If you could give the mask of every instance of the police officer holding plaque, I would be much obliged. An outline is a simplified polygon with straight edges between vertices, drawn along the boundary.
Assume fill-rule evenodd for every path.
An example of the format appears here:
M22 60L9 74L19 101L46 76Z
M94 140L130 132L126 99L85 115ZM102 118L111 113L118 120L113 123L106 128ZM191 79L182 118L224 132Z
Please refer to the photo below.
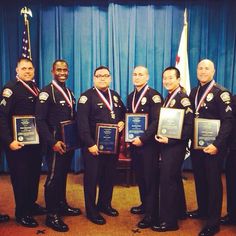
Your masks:
M39 90L33 80L35 71L34 67L30 59L20 58L17 63L16 72L16 79L10 81L4 86L0 106L0 139L5 149L7 161L9 168L15 199L15 213L16 221L23 226L28 227L35 227L39 225L32 216L45 213L45 209L36 204L38 193L38 189L42 158L41 145L37 144L26 145L23 141L31 136L31 133L27 131L32 128L29 119L24 120L24 116L34 116L36 100ZM13 117L17 116L19 120L19 127L22 131L20 136L17 135L16 127L13 128Z
M71 161L74 153L73 149L68 151L66 145L62 140L62 133L61 122L73 120L75 119L75 99L73 93L66 86L66 81L68 78L69 71L67 61L59 59L54 62L52 67L52 71L53 78L52 82L41 91L36 105L36 117L40 135L44 143L46 143L47 149L47 155L46 155L48 170L48 174L45 185L45 197L46 207L48 212L46 220L46 225L56 231L65 232L69 230L68 226L62 221L61 216L68 215L73 216L82 214L81 213L80 209L70 207L67 202L66 197L66 186L67 174L70 169Z
M85 203L87 218L92 222L96 224L102 225L106 223L105 218L98 212L101 212L109 216L118 216L118 211L111 206L114 179L116 170L116 165L118 158L118 152L115 153L112 149L118 141L118 137L112 135L112 130L116 124L119 132L121 132L124 126L124 118L125 108L118 93L110 89L111 77L109 68L102 66L95 69L93 78L94 86L82 94L78 102L77 118L79 135L83 141L84 149L83 147L84 169L84 187ZM99 194L96 202L97 184L99 187ZM104 125L98 126L99 123ZM105 141L109 139L109 143Z
M199 85L191 91L190 98L191 101L194 106L195 119L194 123L195 129L199 118L207 119L208 124L207 127L201 127L201 133L206 135L199 139L198 132L195 132L193 141L198 145L197 149L191 149L191 156L195 181L198 207L198 209L187 214L191 218L206 218L206 225L199 234L201 236L207 236L216 234L219 230L222 202L222 184L221 180L222 160L226 149L226 144L232 128L232 119L231 96L229 92L224 88L216 83L214 79L215 70L213 62L207 59L199 61L197 68L197 76L199 83ZM220 120L220 126L218 134L213 130L208 130L209 127L214 127L215 121L211 120ZM200 149L199 149L208 139L212 139L214 137L213 141ZM205 128L207 132L204 132Z
M168 95L164 101L163 108L168 108L168 113L163 115L161 110L158 127L161 131L166 128L161 127L162 120L167 121L167 128L171 129L177 127L176 123L180 121L181 123L179 130L175 130L177 137L173 136L174 133L170 132L172 134L168 136L168 132L158 132L158 136L155 137L157 141L162 144L161 149L160 181L160 223L151 227L155 231L161 232L178 230L178 219L186 217L186 205L181 173L181 169L185 156L187 144L192 135L193 115L193 110L189 99L185 91L180 85L180 73L178 69L174 67L168 67L162 72L163 85L168 91ZM184 116L180 118L177 112L182 110Z
M137 66L133 72L133 83L135 87L134 91L128 95L127 104L127 112L137 114L148 114L148 127L141 135L132 139L131 144L131 153L132 161L139 190L141 205L132 207L130 211L134 214L145 214L144 218L138 223L138 228L148 228L157 220L158 208L155 204L158 204L157 197L158 199L158 171L159 151L159 147L155 143L156 126L158 122L160 108L161 108L163 101L162 97L160 93L148 86L149 75L147 67L142 66ZM126 124L127 127L130 124Z

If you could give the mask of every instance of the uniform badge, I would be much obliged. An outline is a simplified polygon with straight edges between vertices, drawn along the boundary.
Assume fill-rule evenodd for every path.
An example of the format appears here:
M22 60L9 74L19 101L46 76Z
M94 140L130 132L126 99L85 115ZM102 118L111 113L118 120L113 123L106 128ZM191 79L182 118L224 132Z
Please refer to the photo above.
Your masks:
M174 98L172 101L171 99L170 106L171 107L173 107L175 105L176 101Z
M223 102L227 104L229 104L231 99L230 100L230 96L229 92L223 92L220 96Z
M209 93L206 98L206 99L209 103L213 98L214 97L213 93Z
M7 88L3 90L2 96L8 98L13 94L12 90L8 88Z
M84 104L87 102L88 98L85 96L81 96L79 100L79 103Z
M181 101L181 103L183 106L184 107L190 106L191 104L189 98L183 98Z
M118 97L114 95L113 98L116 103L118 103Z
M142 105L146 104L147 100L146 96L145 98L144 96L141 100L141 103Z
M158 95L154 95L152 98L153 102L156 103L161 103L161 97Z
M41 92L39 95L39 100L42 101L46 101L48 99L49 95L49 94L45 92Z
M6 106L6 100L4 99L3 98L0 104L1 105Z

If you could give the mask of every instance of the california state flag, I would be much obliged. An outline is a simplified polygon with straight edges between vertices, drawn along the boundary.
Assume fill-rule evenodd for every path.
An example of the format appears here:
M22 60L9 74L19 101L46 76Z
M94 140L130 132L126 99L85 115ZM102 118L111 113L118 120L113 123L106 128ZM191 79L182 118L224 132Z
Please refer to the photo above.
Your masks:
M188 30L187 17L187 12L185 8L184 17L184 24L182 32L179 46L178 53L176 57L176 64L175 66L179 69L180 73L181 80L180 83L182 87L184 87L188 95L190 94L190 87L189 68L188 62L187 43L187 34Z

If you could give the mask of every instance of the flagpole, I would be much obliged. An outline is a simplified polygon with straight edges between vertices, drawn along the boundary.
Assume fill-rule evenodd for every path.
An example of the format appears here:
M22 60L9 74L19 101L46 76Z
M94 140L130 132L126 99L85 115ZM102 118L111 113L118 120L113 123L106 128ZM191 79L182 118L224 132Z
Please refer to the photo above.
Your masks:
M28 8L25 5L25 7L21 9L20 14L22 15L23 13L24 17L24 23L27 28L27 32L28 44L28 54L30 59L32 60L31 49L30 33L29 24L28 15L32 17L32 11Z

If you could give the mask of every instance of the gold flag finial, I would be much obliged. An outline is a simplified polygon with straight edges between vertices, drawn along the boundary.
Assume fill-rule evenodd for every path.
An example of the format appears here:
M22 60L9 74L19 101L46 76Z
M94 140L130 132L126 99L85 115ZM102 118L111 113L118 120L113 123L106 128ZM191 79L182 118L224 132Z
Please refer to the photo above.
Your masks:
M33 17L32 12L30 9L25 6L25 7L22 8L20 12L21 15L24 15L25 22L27 19L28 14L29 16Z

